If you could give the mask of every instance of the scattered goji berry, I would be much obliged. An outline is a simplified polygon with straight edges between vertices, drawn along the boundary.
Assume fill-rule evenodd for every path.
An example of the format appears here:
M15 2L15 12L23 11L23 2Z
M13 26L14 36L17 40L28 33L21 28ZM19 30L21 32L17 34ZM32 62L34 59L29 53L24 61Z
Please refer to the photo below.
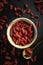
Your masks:
M21 8L17 8L17 11L21 11Z
M18 63L18 61L15 57L14 62L14 64L17 65Z
M3 30L3 28L1 24L0 26L0 30Z
M11 57L9 56L5 56L5 59L10 60L11 60Z
M8 24L6 22L6 28L8 28Z
M17 10L17 8L15 6L14 9L15 13Z
M3 0L4 5L5 4L8 4L8 1L7 0Z
M21 10L22 14L25 14L26 12L27 11L22 8Z
M13 5L11 3L10 5L10 10L14 9L13 8Z
M39 18L39 16L37 15L35 15L35 18Z
M28 8L28 3L27 3L23 6L26 8Z
M3 18L1 19L8 19L6 15L5 15L1 17Z
M20 15L16 12L15 11L15 16L19 17L18 16Z
M4 6L3 2L0 2L0 12L3 11L4 7Z
M34 56L33 61L33 62L37 62L36 61L37 56Z
M35 24L37 28L40 27L40 22L36 22Z
M5 61L3 65L12 65L10 61Z
M31 13L31 9L30 8L27 12L29 15Z

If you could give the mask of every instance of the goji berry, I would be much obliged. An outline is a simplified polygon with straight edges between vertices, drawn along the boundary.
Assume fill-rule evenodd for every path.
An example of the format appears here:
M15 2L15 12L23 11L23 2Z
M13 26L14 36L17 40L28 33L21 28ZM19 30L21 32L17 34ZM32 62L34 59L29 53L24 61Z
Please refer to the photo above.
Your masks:
M13 5L11 3L10 5L10 10L14 9L13 8Z
M37 28L40 27L40 22L36 22L35 24Z
M35 15L35 18L39 18L39 16L37 15Z
M15 16L19 17L18 16L20 15L16 12L15 11Z
M28 8L28 3L27 3L23 6L26 8Z
M1 17L3 18L1 19L8 19L6 15L5 15Z
M6 28L8 28L8 24L6 22Z
M15 13L17 10L17 8L15 6L14 9Z
M7 0L3 0L4 5L5 4L8 4L8 1Z
M38 57L34 56L33 61L34 62L36 62L36 58Z
M29 15L31 12L30 8L27 12Z
M1 24L0 26L0 30L3 30L3 28Z
M4 7L4 6L3 2L0 2L0 12L3 11Z
M11 57L9 56L5 56L5 59L10 60L11 60Z
M22 14L25 14L26 12L27 11L22 8L21 10Z

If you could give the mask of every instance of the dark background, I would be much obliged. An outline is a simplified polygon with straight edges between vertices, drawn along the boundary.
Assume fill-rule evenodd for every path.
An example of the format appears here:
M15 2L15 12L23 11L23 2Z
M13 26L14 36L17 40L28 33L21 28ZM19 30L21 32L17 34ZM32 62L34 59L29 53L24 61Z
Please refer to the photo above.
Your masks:
M42 16L38 10L37 12L37 8L36 10L34 3L35 0L8 0L8 4L4 6L4 8L3 12L0 13L0 17L4 15L7 15L8 19L8 20L5 21L9 24L12 20L18 18L14 15L14 11L12 9L10 12L9 7L10 3L14 5L12 6L23 7L26 2L27 2L29 6L29 10L30 8L34 14L39 15L39 18L37 19L33 18L35 19L32 19L32 20L34 23L38 21L41 23L40 27L38 29L38 36L36 41L32 47L36 44L38 44L36 43L43 39L43 14ZM30 61L29 59L30 62L30 65L40 65L38 64L43 65L43 43L34 51L34 55L37 55L37 59L36 63ZM26 60L22 57L22 53L20 57L16 57L18 56L16 55L12 57L13 60L13 57L18 59L18 63L19 61L18 65L25 65L25 64L28 60ZM4 59L5 55L6 54L0 54L0 65L3 65L3 62L7 60ZM5 34L6 34L6 29L4 24L4 28L3 31L0 31L0 39L2 39L2 35ZM10 52L10 49L13 47L9 44L8 48L7 46L8 52ZM26 15L22 15L22 17L25 17L30 19L28 14L24 14ZM16 49L16 53L19 51L23 52L21 51L23 50ZM2 0L0 0L1 3ZM3 41L2 45L4 43ZM9 42L8 41L8 43L9 43ZM1 47L0 46L0 48L1 48Z

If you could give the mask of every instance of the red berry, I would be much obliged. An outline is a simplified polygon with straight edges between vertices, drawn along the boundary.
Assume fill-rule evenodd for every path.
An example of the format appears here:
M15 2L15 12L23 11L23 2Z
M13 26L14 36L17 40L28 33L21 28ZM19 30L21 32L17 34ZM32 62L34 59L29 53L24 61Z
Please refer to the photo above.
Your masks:
M33 61L34 62L36 62L36 58L38 57L34 56Z
M4 7L4 6L3 2L0 2L0 12L3 11Z
M0 26L0 30L3 30L3 28L1 24Z
M40 27L40 22L37 22L35 23L36 27Z
M31 12L30 8L27 12L29 15Z
M28 9L28 4L27 3L24 5L26 9L27 7Z
M10 10L14 9L13 8L13 5L11 3L10 5Z
M9 56L5 56L5 59L10 60L11 60L11 57Z

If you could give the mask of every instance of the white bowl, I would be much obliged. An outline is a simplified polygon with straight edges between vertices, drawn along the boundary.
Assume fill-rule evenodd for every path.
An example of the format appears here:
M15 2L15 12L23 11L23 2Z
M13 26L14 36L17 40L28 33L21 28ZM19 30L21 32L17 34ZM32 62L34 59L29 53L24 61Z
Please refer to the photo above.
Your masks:
M12 45L17 48L22 49L28 48L29 47L36 41L37 35L37 29L34 23L29 19L22 17L23 18L19 18L15 19L12 21L11 22L9 25L8 29L7 30L7 37L11 45ZM13 24L19 21L21 21L22 20L28 23L29 25L29 23L33 25L34 29L34 36L32 42L24 46L17 45L13 42L11 37L10 34L10 30Z

